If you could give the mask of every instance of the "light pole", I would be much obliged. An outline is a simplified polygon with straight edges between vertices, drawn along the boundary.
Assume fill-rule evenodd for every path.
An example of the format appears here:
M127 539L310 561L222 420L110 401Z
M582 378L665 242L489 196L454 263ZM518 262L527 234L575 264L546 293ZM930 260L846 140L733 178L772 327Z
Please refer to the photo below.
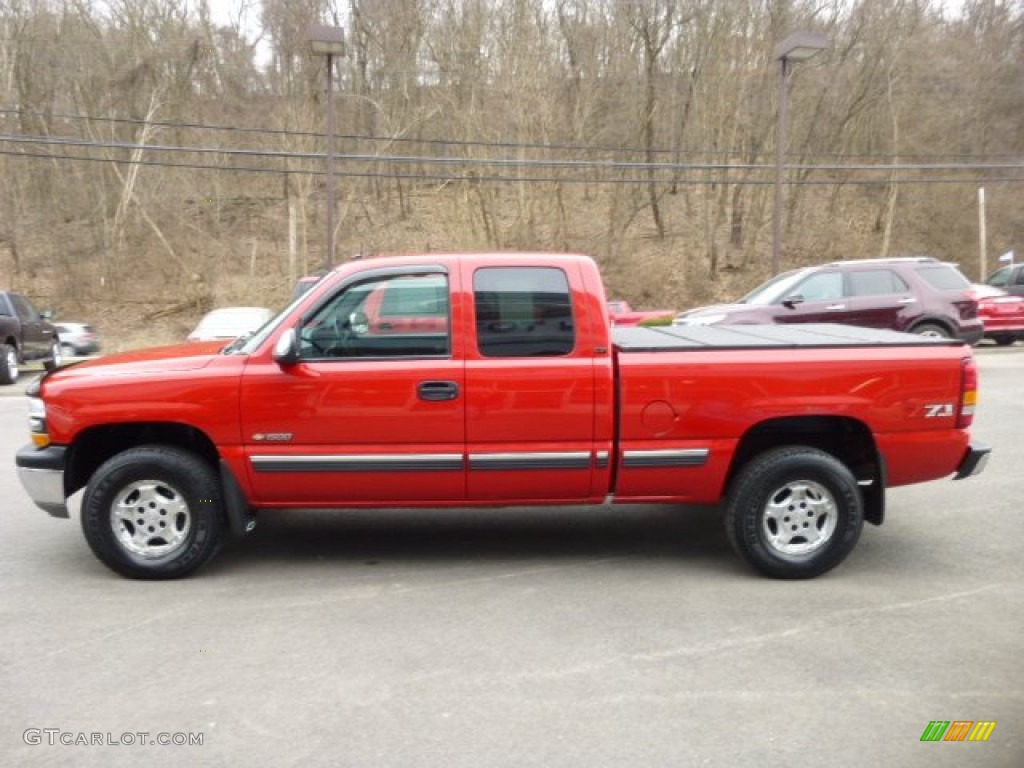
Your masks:
M334 56L345 56L345 42L343 29L339 27L312 25L307 32L313 54L326 55L327 71L327 166L326 170L327 180L327 200L326 221L327 229L326 252L326 262L329 267L335 264L334 233L334 219L335 203L333 169L334 140L333 75Z
M771 269L773 276L780 273L782 245L783 167L784 154L788 129L788 110L789 106L788 79L793 63L805 61L829 45L829 39L823 35L801 31L792 34L776 45L772 58L780 63L779 72L778 117L775 141L776 147L774 190Z

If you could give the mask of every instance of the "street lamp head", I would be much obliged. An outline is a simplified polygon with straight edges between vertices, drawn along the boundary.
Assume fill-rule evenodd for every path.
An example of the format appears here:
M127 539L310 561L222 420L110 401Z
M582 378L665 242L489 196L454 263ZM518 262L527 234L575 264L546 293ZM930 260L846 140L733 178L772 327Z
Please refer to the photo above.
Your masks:
M779 92L778 125L776 131L776 153L775 168L772 237L772 274L776 275L780 273L782 254L782 234L783 172L784 156L788 126L788 79L793 63L806 61L828 46L830 42L826 36L812 32L800 31L792 34L777 44L773 52L774 60L779 62L779 73L778 82Z
M774 59L780 61L790 61L797 62L807 60L829 46L830 40L824 35L811 32L799 31L792 34L776 45L773 55Z
M307 36L310 42L313 53L322 55L345 56L345 38L343 28L321 25L310 25Z

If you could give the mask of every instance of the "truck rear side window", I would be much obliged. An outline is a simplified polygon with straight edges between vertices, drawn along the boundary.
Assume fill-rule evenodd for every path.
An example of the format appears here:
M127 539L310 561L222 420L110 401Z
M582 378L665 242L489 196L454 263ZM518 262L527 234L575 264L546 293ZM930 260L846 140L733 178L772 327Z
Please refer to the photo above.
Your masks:
M477 337L480 354L486 357L521 357L558 356L570 354L575 346L575 333L568 279L562 269L539 267L491 267L477 270L474 275L475 308Z

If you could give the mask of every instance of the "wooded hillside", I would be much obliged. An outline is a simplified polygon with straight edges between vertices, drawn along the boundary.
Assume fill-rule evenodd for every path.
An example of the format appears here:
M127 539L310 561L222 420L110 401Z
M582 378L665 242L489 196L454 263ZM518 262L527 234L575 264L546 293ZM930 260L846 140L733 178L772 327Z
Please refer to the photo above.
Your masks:
M256 3L175 0L0 0L0 282L23 290L67 319L91 320L120 345L177 336L208 306L234 304L284 305L295 278L325 262L326 58L312 54L306 33L311 23L342 26L348 55L335 61L336 256L409 250L528 249L583 251L600 259L611 292L637 305L685 307L742 293L769 275L779 69L772 47L795 29L822 33L832 41L826 51L793 67L786 166L783 266L881 255L928 254L958 262L973 280L981 277L978 190L986 188L987 272L1011 248L1024 258L1024 5L1018 0L965 0L954 12L930 0L352 0L266 0Z

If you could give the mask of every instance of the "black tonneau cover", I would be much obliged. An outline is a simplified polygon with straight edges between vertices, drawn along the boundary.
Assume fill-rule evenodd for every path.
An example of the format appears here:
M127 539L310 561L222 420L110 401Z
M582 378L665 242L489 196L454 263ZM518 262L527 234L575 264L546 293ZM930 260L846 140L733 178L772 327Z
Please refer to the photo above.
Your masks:
M962 345L961 340L928 338L909 333L837 324L796 324L790 325L730 325L651 327L612 327L612 340L616 348L622 353L709 349L774 348L827 348L861 346L899 346Z

